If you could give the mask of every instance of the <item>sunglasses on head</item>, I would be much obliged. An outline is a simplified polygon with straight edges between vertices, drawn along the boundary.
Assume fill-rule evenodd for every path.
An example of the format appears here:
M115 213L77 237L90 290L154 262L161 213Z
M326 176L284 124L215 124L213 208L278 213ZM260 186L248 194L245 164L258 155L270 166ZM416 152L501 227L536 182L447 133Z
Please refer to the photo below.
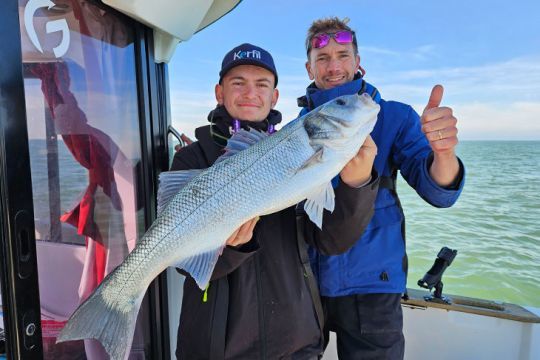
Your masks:
M348 44L353 42L353 31L343 30L335 33L321 33L314 35L311 41L311 46L316 49L325 47L329 42L332 38L339 44Z

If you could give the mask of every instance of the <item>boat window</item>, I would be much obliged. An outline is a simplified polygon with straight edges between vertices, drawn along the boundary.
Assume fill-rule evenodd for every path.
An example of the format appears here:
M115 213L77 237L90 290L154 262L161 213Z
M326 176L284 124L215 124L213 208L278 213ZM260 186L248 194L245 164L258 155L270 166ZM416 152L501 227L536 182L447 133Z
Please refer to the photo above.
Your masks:
M55 344L56 337L70 315L112 269L116 267L134 247L144 228L144 216L140 196L143 191L141 181L141 147L137 92L134 33L126 18L94 1L76 0L54 0L54 7L48 8L47 1L19 0L25 85L25 93L31 166L44 354L45 359L107 359L100 344L93 340ZM148 324L147 301L142 305L131 353L133 358L144 359L149 346Z

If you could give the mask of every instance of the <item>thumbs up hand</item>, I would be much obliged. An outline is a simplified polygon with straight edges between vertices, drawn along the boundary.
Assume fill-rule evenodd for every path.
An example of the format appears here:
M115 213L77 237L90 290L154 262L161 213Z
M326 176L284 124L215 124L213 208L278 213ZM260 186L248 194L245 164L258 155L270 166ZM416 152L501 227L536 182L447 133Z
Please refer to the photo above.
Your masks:
M453 183L456 179L459 173L459 164L455 154L454 149L458 142L457 135L457 120L453 115L452 108L440 106L443 95L443 87L440 85L435 85L432 90L429 100L422 114L421 119L422 132L424 133L433 151L433 161L429 170L431 176L434 181L441 186L447 186Z
M453 154L454 149L458 142L457 136L458 130L456 126L457 120L453 115L452 109L448 107L440 107L444 90L441 85L435 85L432 90L429 100L422 114L421 119L422 130L430 144L431 147L435 154Z

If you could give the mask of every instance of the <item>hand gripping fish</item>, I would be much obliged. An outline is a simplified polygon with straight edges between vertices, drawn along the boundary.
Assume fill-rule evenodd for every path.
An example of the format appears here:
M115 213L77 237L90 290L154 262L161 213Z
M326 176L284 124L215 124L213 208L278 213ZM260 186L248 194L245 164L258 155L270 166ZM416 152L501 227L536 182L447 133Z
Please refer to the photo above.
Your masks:
M162 173L158 196L158 214L157 218L129 255L74 312L58 337L58 342L89 338L98 339L113 360L127 359L131 345L137 316L144 294L151 281L169 266L175 266L189 272L201 289L205 288L228 237L241 225L254 217L273 213L294 205L306 199L305 209L311 220L322 228L323 209L334 211L334 194L331 181L357 152L376 123L379 106L366 95L346 95L338 98L289 123L276 133L270 136L254 131L240 131L228 141L225 154L209 169Z

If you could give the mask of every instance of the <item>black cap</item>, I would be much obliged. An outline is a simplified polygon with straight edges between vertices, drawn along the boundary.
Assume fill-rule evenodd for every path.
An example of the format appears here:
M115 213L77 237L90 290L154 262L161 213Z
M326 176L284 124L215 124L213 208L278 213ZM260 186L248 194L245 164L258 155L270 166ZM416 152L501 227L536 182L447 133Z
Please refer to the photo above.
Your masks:
M273 59L269 52L257 46L248 43L244 43L234 48L226 54L224 58L223 58L221 70L219 74L220 76L219 82L221 82L226 73L234 67L241 65L252 65L262 67L272 72L275 77L275 86L277 86L278 78L277 72L274 63Z

